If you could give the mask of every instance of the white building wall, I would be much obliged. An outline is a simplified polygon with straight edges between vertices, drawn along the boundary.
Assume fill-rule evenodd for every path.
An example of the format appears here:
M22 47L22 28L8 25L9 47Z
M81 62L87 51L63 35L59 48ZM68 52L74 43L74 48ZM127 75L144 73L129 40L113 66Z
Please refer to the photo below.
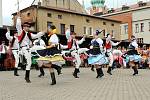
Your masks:
M146 43L150 43L150 27L149 22L150 24L150 18L149 20L137 21L132 23L133 31L133 35L134 35L138 38L143 38L143 42ZM141 32L141 23L145 23L144 24L143 32ZM134 25L138 24L139 28L137 29L139 29L137 33L136 30L136 26Z
M133 35L134 35L138 38L143 38L143 42L145 43L149 43L150 45L150 8L146 8L148 9L143 9L135 11L133 11L132 16L133 19L131 20L133 21L132 24L133 30L132 28ZM141 32L141 23L145 23L144 24L143 32ZM139 29L137 33L136 30L136 26L134 25L138 24L139 28L137 29Z
M128 39L128 33L125 32L125 26L128 26L128 23L124 23L126 24L122 24L120 25L121 29L121 40L125 40Z

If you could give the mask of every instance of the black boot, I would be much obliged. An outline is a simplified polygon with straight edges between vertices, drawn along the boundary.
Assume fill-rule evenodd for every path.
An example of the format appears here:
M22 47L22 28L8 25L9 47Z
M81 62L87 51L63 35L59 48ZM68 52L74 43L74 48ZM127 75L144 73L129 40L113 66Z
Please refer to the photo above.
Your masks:
M135 66L133 67L132 68L134 72L133 75L134 76L139 73L138 72L138 71L136 67Z
M40 66L40 75L37 76L40 77L45 75L45 73L42 66L41 68Z
M18 73L18 69L16 67L14 70L14 76L19 76Z
M111 71L111 67L108 67L107 73L111 75L112 75Z
M75 68L73 75L75 78L79 78L77 75L77 74L79 70L80 69Z
M59 76L61 73L62 75L61 70L62 68L60 66L56 65L52 65L52 68L56 69Z
M91 68L92 71L96 71L94 69L94 65L92 65Z
M100 75L99 76L100 78L104 76L104 74L102 68L100 68L99 71Z
M55 73L53 71L51 74L50 72L52 82L51 85L55 85L56 83Z
M100 68L96 69L97 74L96 78L98 78L100 75L100 69L98 69Z
M25 79L27 83L31 83L30 79L29 78L30 74L30 70L26 70Z
M77 69L77 73L80 73L80 71L81 70Z

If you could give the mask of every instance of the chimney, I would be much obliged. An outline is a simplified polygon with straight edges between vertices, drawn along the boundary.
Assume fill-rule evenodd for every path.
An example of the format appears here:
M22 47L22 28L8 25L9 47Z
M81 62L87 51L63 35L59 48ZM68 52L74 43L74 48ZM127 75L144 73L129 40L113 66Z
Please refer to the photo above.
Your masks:
M125 5L122 5L122 10L129 10L130 7Z
M39 0L38 5L39 6L41 6L41 2Z
M112 9L108 10L108 13L111 13L115 12L114 8L110 8Z
M4 26L2 24L2 0L0 0L0 27Z
M138 3L139 7L142 7L147 5L147 3L142 1L139 1Z

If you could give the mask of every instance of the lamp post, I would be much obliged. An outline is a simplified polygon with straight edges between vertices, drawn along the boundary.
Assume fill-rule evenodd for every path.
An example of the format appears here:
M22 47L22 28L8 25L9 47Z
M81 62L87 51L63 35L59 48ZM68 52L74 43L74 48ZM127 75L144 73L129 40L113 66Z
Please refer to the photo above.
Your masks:
M2 0L0 0L0 27L2 27Z

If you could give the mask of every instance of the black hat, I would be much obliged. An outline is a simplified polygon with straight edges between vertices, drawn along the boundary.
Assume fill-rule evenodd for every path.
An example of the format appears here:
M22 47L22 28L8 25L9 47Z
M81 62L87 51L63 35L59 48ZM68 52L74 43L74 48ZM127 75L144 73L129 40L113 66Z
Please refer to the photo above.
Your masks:
M106 38L110 35L109 32L106 36Z
M104 30L98 31L100 30L96 30L95 34L98 35Z
M135 36L133 34L131 37L131 41L136 40Z

